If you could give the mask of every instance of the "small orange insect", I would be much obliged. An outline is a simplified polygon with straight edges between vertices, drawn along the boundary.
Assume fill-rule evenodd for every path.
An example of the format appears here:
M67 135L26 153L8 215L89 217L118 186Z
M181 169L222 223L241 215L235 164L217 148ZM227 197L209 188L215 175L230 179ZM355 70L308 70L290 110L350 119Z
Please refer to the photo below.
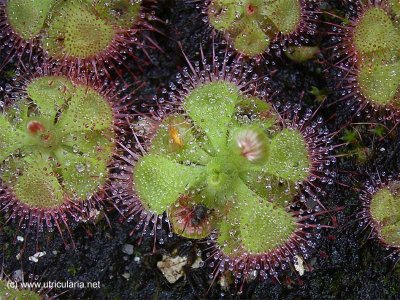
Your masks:
M180 133L178 128L173 124L170 124L168 128L168 132L170 137L175 145L180 146L178 147L183 147L184 145L183 140Z

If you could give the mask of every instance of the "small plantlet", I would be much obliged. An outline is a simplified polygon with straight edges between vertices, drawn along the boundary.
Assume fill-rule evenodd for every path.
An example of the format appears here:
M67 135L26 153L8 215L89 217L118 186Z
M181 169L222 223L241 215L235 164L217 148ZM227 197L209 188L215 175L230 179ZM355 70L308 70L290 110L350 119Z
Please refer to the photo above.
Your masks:
M363 4L359 4L357 16L351 20L348 25L335 26L335 33L340 44L334 48L335 52L341 53L340 60L337 64L341 71L339 73L344 83L343 99L362 101L361 110L369 104L379 109L386 108L394 110L398 110L400 106L399 92L400 82L400 76L398 71L400 64L400 58L399 53L400 47L400 43L398 11L396 11L397 1L374 1L373 3Z
M358 163L363 164L367 162L370 155L370 150L365 144L363 140L360 131L364 129L354 125L352 129L346 129L340 139L345 143L347 147L343 149L341 155L345 156L354 157Z
M380 178L375 178L367 184L361 196L361 200L364 208L360 214L363 227L369 227L371 231L370 237L379 239L380 243L389 249L393 250L393 254L391 256L395 258L396 254L400 252L400 214L399 210L400 194L400 181L393 177L389 177L384 180L385 182Z
M143 21L142 0L80 0L76 1L36 0L23 1L17 0L9 0L0 7L0 29L6 33L0 36L8 40L6 43L12 52L22 55L25 51L33 52L32 45L39 46L51 60L68 69L70 74L75 71L77 76L84 71L99 72L103 73L109 68L123 61L127 55L133 55L130 45L139 45L137 34L140 28L151 28ZM10 53L8 61L14 53Z
M211 25L218 31L222 32L232 43L235 49L246 56L255 57L263 54L272 43L276 41L282 43L285 39L299 43L298 37L304 34L313 34L315 30L313 23L315 16L315 2L311 1L293 0L269 0L265 1L255 0L212 0L208 2L206 14Z
M86 82L74 81L60 74L46 73L29 80L17 95L0 116L0 175L1 181L0 204L10 220L17 219L22 227L37 227L40 232L46 227L51 232L55 227L62 233L61 225L68 226L68 218L72 217L77 221L89 219L94 210L103 200L105 187L108 181L109 166L115 151L116 141L114 126L118 121L114 118L118 108L113 109L110 99L112 95L111 90L103 90Z
M154 116L148 122L149 116L139 114L132 127L136 142L141 141L136 147L143 155L135 154L132 146L126 148L133 165L132 174L126 186L133 189L134 199L131 210L132 215L140 214L142 221L137 228L144 227L144 233L150 226L152 235L162 228L163 213L167 212L167 221L174 233L193 239L201 239L209 236L216 249L211 257L221 260L216 272L222 272L225 264L232 264L229 270L248 278L250 270L263 270L259 273L265 277L267 268L276 269L275 264L279 265L294 259L295 255L305 255L310 245L302 242L308 239L306 232L315 226L311 220L314 212L324 210L316 198L313 184L307 184L316 180L316 176L324 178L324 182L331 182L332 178L323 174L324 166L335 160L328 155L330 139L325 131L319 128L320 121L307 125L312 113L307 113L304 119L298 117L299 108L294 109L291 122L288 113L278 113L271 104L262 100L255 94L242 92L246 90L255 90L252 81L247 81L249 74L239 61L228 65L204 66L204 71L194 72L193 76L187 72L177 78L184 89L169 93L169 100L161 99L159 103L166 103L155 109L159 117ZM313 202L312 208L306 208L305 201Z

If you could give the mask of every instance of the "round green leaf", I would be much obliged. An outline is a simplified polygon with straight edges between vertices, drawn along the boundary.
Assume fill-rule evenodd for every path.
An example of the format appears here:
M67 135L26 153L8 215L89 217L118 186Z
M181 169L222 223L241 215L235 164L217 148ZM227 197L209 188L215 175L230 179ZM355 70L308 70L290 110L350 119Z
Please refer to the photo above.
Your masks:
M210 5L208 9L208 16L211 24L218 30L225 30L230 28L234 26L234 22L243 14L243 6L239 5L237 0L213 0Z
M256 21L249 21L245 20L246 24L241 27L242 29L240 33L235 37L234 42L234 46L236 50L250 57L256 56L262 54L266 50L270 43L270 39L264 32Z
M22 146L23 137L23 133L13 128L9 122L5 115L0 115L0 164L17 149Z
M306 180L310 174L311 163L309 157L307 145L305 140L301 133L297 130L291 129L283 129L274 136L270 143L271 148L270 157L266 165L268 172L279 178L295 182L300 182Z
M389 244L389 245L397 247L400 246L400 221L396 223L391 225L386 225L381 228L381 237L385 243Z
M64 203L64 198L62 188L59 183L57 175L54 171L54 167L52 162L50 162L48 158L38 155L34 156L30 156L24 159L24 168L21 175L15 178L15 182L12 187L18 200L30 207L39 208L45 208L47 209L59 206Z
M104 184L108 176L108 172L107 165L108 161L96 158L86 153L82 155L80 154L71 153L65 150L57 150L56 156L60 165L59 171L62 176L62 182L64 190L66 191L71 198L77 197L81 200L87 200Z
M202 129L204 133L208 136L209 140L216 150L220 149L226 145L227 140L228 128L231 123L231 119L235 110L235 107L240 98L240 92L237 86L232 83L224 81L216 81L218 82L207 83L199 86L192 90L186 98L184 105L184 107L189 117L194 121L195 125Z
M28 96L38 107L41 114L54 119L57 113L71 98L75 89L71 81L64 77L54 76L45 76L34 79L31 83L29 83L26 89Z
M192 187L201 180L202 174L205 168L198 166L182 165L160 155L156 155L148 154L140 159L134 169L134 187L143 204L150 210L158 214L162 214L171 205L182 195L187 194Z
M23 38L26 40L31 40L39 35L41 31L45 25L46 20L50 10L57 0L7 0L6 10L8 21L13 29L15 31Z
M354 43L356 50L362 54L380 53L386 55L392 53L395 49L397 50L399 46L399 34L392 21L384 9L377 7L371 7L362 16L355 28L354 39Z
M292 203L293 197L297 194L297 190L292 182L288 181L280 181L275 177L261 171L257 172L251 171L246 171L239 174L244 183L254 192L263 199L274 204L278 206L285 207Z
M193 125L186 120L183 116L175 115L166 118L159 127L155 137L153 138L152 142L151 153L165 155L178 162L184 162L189 161L196 164L204 165L208 163L210 156L202 149L200 145L203 142L198 142L193 132Z
M86 59L97 55L104 51L112 43L115 33L113 26L97 16L92 6L87 4L83 1L61 1L53 11L49 23L48 27L45 33L42 47L48 51L50 55L60 58L64 57Z
M98 130L109 129L112 127L113 117L113 112L111 107L107 100L97 92L90 88L83 86L77 86L73 95L69 102L69 106L63 112L56 127L63 132L86 131L94 131Z
M398 98L397 100L398 89L400 85L400 70L399 72L400 62L392 63L384 63L380 59L369 64L364 64L360 66L358 77L358 82L363 95L376 104L383 106L389 104L395 104L400 105Z
M96 11L98 16L102 19L107 21L107 23L126 29L131 28L138 20L142 1L120 0L88 0L93 3L93 6Z
M115 143L113 141L115 133L111 130L105 130L101 131L92 131L74 132L71 134L64 137L61 142L63 146L62 147L72 153L79 155L84 155L93 159L102 160L106 163L110 161L115 147Z
M386 224L393 224L393 222L400 221L400 209L399 205L400 203L400 199L395 198L391 192L390 187L386 187L379 190L372 196L370 206L370 212L373 220L379 223Z
M302 13L301 8L301 4L299 0L266 0L263 11L263 15L273 22L273 23L281 33L286 34L292 33L296 31L301 21L301 15Z
M391 7L392 12L397 16L395 17L400 17L400 1L398 0L389 0L389 3Z
M240 232L239 236L243 244L245 251L250 253L257 254L269 252L281 246L290 239L296 229L296 219L288 212L283 207L275 205L265 199L260 198L243 184L237 189L238 197L238 202L241 206L239 228Z
M253 254L260 254L272 251L284 245L285 242L290 239L296 229L295 218L283 208L275 205L265 199L263 199L250 190L243 182L235 187L235 192L234 201L228 205L229 211L219 224L219 235L217 242L224 254L230 256L238 256L245 252Z

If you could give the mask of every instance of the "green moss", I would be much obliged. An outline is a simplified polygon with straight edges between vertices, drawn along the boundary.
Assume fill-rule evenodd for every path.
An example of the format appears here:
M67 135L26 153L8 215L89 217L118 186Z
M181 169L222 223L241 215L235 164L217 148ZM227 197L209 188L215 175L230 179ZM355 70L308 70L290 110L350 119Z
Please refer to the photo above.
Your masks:
M312 86L310 92L311 94L315 96L316 100L317 101L321 103L325 101L328 95L328 90L324 88L322 89L321 89L315 86Z
M344 133L341 138L345 143L353 144L355 143L359 143L359 134L357 130L352 130L346 129L344 132Z
M387 131L387 129L384 125L378 124L377 123L376 127L373 127L373 128L369 130L374 135L380 138L382 138L386 135Z
M220 234L217 241L226 255L239 255L244 252L261 253L271 251L284 244L296 231L295 218L285 210L296 194L295 184L307 180L310 170L310 160L305 139L299 131L281 128L276 114L270 105L258 99L244 97L234 84L222 80L198 86L189 93L183 104L185 113L173 115L165 118L152 140L149 153L140 158L135 167L133 179L135 191L145 207L156 214L168 211L175 232L190 238L202 238L213 229L218 229ZM208 208L207 220L215 220L202 227L192 225L189 212L197 205L202 205ZM186 231L183 224L189 224Z
M346 129L341 137L341 139L347 144L345 148L343 148L341 155L346 156L350 156L355 157L357 161L361 164L367 163L370 155L370 149L366 146L364 144L363 140L361 139L360 132L364 130L363 126L356 126L350 130ZM381 134L382 128L379 128L375 134L374 128L370 130L374 135Z
M301 22L301 5L299 0L269 0L265 1L261 0L212 0L208 10L208 16L211 24L217 29L227 34L232 41L236 50L248 56L253 57L262 54L269 45L271 40L279 33L286 34L294 33L298 29Z
M0 116L1 126L4 131L0 136L0 144L8 145L1 148L0 157L3 164L1 178L13 189L18 200L30 207L45 208L54 208L60 206L67 199L84 201L97 191L100 186L104 184L108 174L107 165L111 159L114 148L112 124L113 112L106 99L88 86L80 85L74 85L65 77L45 76L34 80L26 88L28 98L21 101L18 105L18 109Z
M48 14L52 7L56 2L56 0L7 0L6 10L8 21L13 30L19 34L23 39L27 40L31 40L37 37L41 32L45 25Z

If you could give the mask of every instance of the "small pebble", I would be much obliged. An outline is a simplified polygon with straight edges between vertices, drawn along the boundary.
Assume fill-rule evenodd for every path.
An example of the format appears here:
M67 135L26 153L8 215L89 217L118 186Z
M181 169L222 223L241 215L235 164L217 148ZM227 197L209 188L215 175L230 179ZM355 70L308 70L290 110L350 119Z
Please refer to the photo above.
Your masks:
M134 251L134 249L133 245L129 244L124 244L122 250L125 254L130 255L132 255Z
M191 268L195 269L200 268L203 264L204 263L201 258L202 257L197 257L197 258L193 263L191 266Z
M14 271L12 275L12 277L13 281L20 282L23 280L23 273L21 269L17 269L19 270Z
M294 265L295 269L299 274L300 276L304 275L305 270L304 265L303 266L304 261L300 256L296 255L295 257L295 261Z
M29 261L36 262L34 263L38 262L38 259L36 257L32 256L30 256L29 259Z
M180 278L184 276L183 266L187 265L187 257L182 257L180 256L174 257L163 255L163 257L162 261L157 262L157 266L159 270L163 273L164 277L168 280L168 282L172 284L179 280Z

